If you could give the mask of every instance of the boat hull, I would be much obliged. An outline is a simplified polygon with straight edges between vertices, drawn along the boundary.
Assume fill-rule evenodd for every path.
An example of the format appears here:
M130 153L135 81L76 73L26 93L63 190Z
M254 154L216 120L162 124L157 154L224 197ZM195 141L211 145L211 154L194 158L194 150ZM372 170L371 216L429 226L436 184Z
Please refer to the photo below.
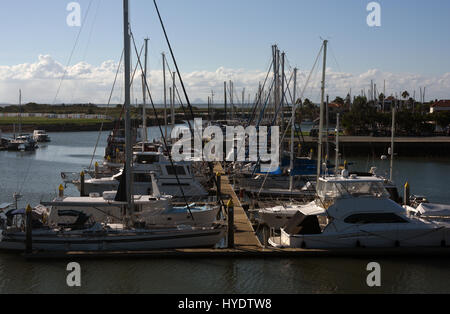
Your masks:
M320 249L337 248L355 248L359 247L376 248L409 247L438 247L450 245L450 228L441 227L441 228L428 229L390 230L372 230L335 234L303 235L291 235L287 233L281 228L281 240L279 245L283 247L298 248Z
M36 251L58 252L81 251L142 251L162 249L192 248L211 247L215 246L224 236L225 232L225 228L213 228L215 229L195 230L172 230L132 232L131 233L123 232L101 234L91 233L93 234L81 233L76 234L70 233L66 234L54 232L48 233L41 233L33 231L32 249ZM17 251L25 251L25 233L14 233L4 236L0 244L0 250Z

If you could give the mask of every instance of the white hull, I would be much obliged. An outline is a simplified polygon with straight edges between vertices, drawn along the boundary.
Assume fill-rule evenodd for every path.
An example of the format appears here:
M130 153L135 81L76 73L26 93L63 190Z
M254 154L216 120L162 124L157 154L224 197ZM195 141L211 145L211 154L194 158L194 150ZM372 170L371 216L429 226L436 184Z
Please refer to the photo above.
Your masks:
M359 247L376 248L409 247L441 247L443 244L450 245L450 229L446 228L412 228L401 230L397 229L387 230L389 229L379 230L361 230L358 232L351 232L335 234L303 235L289 235L282 228L281 233L281 243L276 243L283 247L298 248L320 249L333 248L355 248Z

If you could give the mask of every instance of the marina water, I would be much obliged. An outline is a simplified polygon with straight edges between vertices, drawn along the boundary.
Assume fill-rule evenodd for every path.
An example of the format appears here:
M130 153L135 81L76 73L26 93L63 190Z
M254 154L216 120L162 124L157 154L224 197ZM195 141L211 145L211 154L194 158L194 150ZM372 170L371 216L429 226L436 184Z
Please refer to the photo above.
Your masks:
M387 293L442 292L450 290L450 274L449 259L427 258L414 259L394 258L379 258L375 260L342 258L232 259L170 259L81 261L82 288L69 288L66 284L66 262L57 261L27 262L22 257L0 253L0 293L93 293L97 292L122 293L177 293L184 294L207 293L328 293L383 292ZM32 205L53 199L62 180L60 176L61 171L70 172L79 172L90 164L98 134L94 132L75 133L51 133L52 142L41 146L35 153L0 152L0 203L12 201L13 193L20 192L23 196L19 206ZM412 194L422 194L427 196L431 202L450 204L449 182L450 161L445 159L411 158L400 156L395 160L394 179L402 194L404 182L409 181ZM379 174L385 174L389 166L389 161L382 161L379 156L356 157L344 156L348 161L354 163L351 169L365 171L376 165ZM378 288L369 288L366 283L366 264L376 261L381 264L382 286ZM102 161L107 135L106 131L102 136L94 161ZM65 192L69 195L78 195L77 189L69 184ZM150 127L149 138L157 137L159 130Z

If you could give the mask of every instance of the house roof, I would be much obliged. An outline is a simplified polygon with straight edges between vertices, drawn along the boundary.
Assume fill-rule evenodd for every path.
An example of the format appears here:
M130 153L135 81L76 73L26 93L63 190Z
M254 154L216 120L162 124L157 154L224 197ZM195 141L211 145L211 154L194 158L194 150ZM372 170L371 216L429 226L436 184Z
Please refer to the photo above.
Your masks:
M341 108L343 105L336 103L332 102L334 103L330 103L328 104L329 108Z
M431 107L450 107L450 100L439 100L439 101L434 103L434 104L431 105Z

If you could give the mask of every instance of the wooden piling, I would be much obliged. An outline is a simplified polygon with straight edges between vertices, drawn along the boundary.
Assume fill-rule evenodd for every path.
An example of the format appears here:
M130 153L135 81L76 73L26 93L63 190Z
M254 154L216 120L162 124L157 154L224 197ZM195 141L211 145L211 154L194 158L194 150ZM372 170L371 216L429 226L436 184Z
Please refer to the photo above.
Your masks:
M220 203L221 197L221 174L222 173L218 172L216 174L216 183L217 181L216 186L217 184L216 188L217 188L216 194L217 198L217 202Z
M30 205L29 204L26 208L26 252L24 253L28 254L31 254L32 252L32 209Z
M80 196L83 197L86 195L85 192L85 175L83 170L80 174Z
M228 243L228 247L229 249L234 248L235 245L234 240L234 205L231 199L228 203L227 205L228 221L228 239L227 237Z

